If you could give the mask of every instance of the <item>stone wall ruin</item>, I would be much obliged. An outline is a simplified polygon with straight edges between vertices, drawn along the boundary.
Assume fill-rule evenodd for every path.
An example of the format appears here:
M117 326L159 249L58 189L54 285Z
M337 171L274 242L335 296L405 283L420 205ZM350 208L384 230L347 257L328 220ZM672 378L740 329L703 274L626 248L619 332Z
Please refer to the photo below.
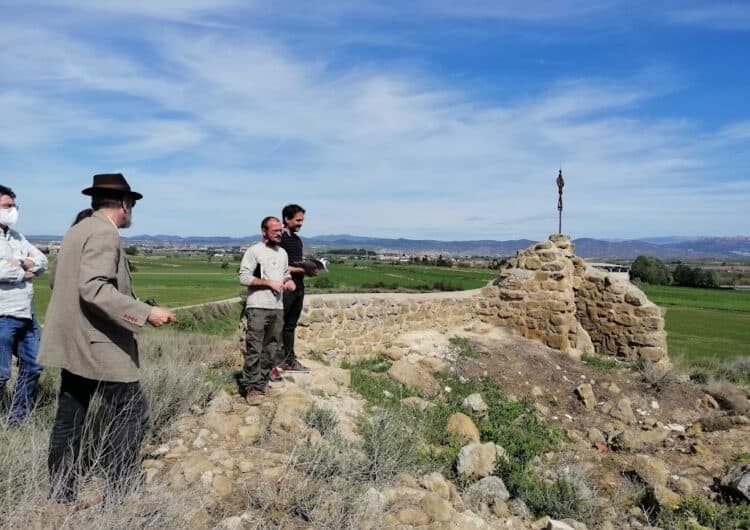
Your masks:
M517 253L490 286L472 291L418 294L344 294L308 295L298 328L297 351L374 353L387 350L405 332L424 329L448 330L470 325L476 320L513 329L518 334L571 354L596 353L629 360L642 359L657 361L667 360L666 334L661 310L648 300L644 293L628 281L590 266L581 258L574 255L574 246L567 236L553 235L548 239Z

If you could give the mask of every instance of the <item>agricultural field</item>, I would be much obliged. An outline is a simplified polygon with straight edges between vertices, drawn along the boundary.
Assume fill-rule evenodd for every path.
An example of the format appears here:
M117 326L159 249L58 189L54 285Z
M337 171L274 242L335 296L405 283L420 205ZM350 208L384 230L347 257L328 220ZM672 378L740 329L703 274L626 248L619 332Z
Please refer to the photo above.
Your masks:
M154 298L161 306L176 307L237 297L244 291L237 279L238 260L230 260L225 263L216 259L209 261L205 255L186 257L174 257L163 255L129 257L134 268L133 277L136 291L140 299ZM329 272L306 282L307 292L418 291L463 290L481 287L496 275L488 269L473 269L438 267L359 260L330 263ZM35 281L35 301L38 315L43 322L50 295L48 278L47 274Z
M318 277L306 280L306 286L310 292L400 291L447 291L472 289L482 287L496 276L496 272L488 269L456 268L440 267L406 263L359 260L348 260L340 263L332 263L329 268L329 272Z
M750 356L750 292L742 291L644 285L640 286L653 302L666 309L666 326L668 333L668 344L670 357L678 366L687 369L693 366L713 367L728 359Z

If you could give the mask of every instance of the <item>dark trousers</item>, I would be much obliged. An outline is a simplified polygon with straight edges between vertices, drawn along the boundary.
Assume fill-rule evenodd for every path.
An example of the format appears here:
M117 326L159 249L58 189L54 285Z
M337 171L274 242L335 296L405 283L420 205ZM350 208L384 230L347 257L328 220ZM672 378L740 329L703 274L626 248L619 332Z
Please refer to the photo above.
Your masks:
M294 349L295 333L300 315L303 308L304 294L304 285L300 285L295 291L287 292L286 290L283 294L284 314L284 321L282 335L282 340L284 355L284 364L294 364L296 358L296 354Z
M115 498L125 494L139 480L139 448L143 439L148 418L148 402L139 382L126 383L92 380L62 370L60 391L57 410L51 434L48 462L53 497L57 502L70 503L75 501L77 494L77 481L86 476L94 467L101 467L107 479L108 497ZM95 396L101 400L100 406L92 408L92 414L87 414Z
M243 369L239 382L240 391L244 394L251 390L264 390L269 380L269 375L272 368L280 364L282 360L280 354L281 350L279 346L283 324L283 309L246 308L247 328L245 340L246 344Z

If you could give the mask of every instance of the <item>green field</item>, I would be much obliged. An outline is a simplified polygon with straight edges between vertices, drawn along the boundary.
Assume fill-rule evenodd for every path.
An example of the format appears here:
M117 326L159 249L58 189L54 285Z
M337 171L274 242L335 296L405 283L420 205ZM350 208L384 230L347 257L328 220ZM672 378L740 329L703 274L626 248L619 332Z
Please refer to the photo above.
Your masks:
M666 328L668 332L668 344L670 357L679 365L686 368L696 365L717 365L727 359L750 356L750 293L739 291L644 285L642 289L654 303L666 308Z
M313 292L317 289L329 292L333 291L392 290L415 290L420 291L443 290L465 290L481 287L496 276L496 272L486 269L452 268L390 262L392 263L361 260L351 260L341 263L332 263L329 267L329 272L319 277L306 280L306 287L310 288Z
M156 256L131 256L131 262L135 269L133 275L136 292L141 299L154 298L161 306L176 307L240 296L244 289L239 285L237 275L238 261L228 261L226 268L222 268L222 261L209 261L204 255L191 257ZM404 290L427 291L438 290L460 290L481 287L496 275L491 270L479 269L449 268L358 260L330 264L328 273L306 281L308 292L379 291ZM38 315L43 322L50 295L48 279L46 275L35 281L35 302Z

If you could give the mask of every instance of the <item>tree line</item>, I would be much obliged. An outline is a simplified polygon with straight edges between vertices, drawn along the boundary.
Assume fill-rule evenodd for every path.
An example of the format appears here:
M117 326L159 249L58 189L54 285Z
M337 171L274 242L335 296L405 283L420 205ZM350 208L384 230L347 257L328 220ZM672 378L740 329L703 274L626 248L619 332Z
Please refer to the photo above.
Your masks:
M716 272L679 263L672 269L660 259L653 257L641 255L634 260L630 268L630 280L656 285L672 285L692 287L715 288L719 287Z

